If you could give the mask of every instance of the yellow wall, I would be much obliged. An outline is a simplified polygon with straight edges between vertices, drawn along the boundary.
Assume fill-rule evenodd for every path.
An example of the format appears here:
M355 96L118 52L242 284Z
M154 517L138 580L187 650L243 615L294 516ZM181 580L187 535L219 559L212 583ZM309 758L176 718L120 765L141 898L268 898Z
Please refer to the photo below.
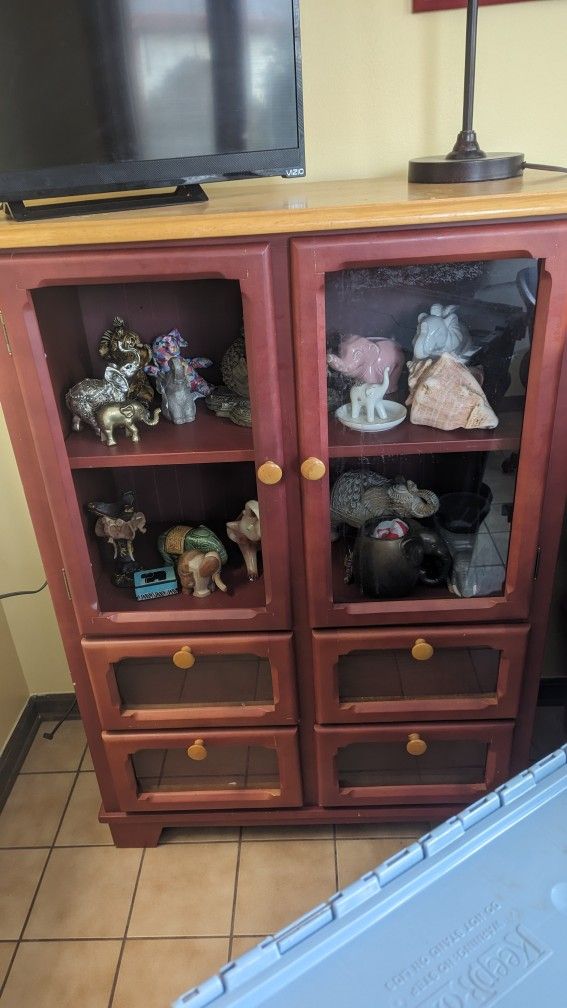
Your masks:
M1 752L28 698L28 691L3 607L0 602L0 752Z
M360 178L405 172L409 157L450 150L460 126L465 15L463 10L413 15L410 0L301 0L307 163L309 179ZM567 60L564 53L567 34L567 0L533 0L523 3L482 8L479 17L478 68L475 123L484 150L522 150L530 160L567 164L567 131L563 128L567 89ZM45 692L70 689L70 681L49 598L46 593L6 603L7 617L30 692ZM0 517L0 591L36 585L44 579L6 432L0 427L0 460L5 514Z

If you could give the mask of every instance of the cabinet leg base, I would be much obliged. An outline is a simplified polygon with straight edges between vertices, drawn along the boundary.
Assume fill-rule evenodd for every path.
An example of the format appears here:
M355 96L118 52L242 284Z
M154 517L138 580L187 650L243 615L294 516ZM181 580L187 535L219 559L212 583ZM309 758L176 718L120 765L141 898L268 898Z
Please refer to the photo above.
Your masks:
M125 848L136 848L157 847L160 838L162 827L154 824L141 822L140 823L122 822L113 821L108 823L115 846Z

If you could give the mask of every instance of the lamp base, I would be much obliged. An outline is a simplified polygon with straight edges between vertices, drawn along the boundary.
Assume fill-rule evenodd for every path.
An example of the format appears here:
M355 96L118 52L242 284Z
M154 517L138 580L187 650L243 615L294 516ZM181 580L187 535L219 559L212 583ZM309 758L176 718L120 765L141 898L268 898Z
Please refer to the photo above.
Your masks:
M408 182L420 183L441 184L487 181L517 177L522 174L525 162L524 153L491 153L485 154L481 152L478 156L456 157L453 153L449 158L445 155L416 158L409 161Z

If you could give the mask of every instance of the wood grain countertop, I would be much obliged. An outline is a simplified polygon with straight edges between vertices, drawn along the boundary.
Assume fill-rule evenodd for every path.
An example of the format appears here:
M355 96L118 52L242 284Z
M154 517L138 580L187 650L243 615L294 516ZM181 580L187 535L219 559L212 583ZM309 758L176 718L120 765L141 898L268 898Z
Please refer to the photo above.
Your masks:
M408 183L405 177L321 182L214 183L205 186L210 201L205 203L104 213L31 222L15 222L0 216L0 250L9 250L206 239L259 235L413 226L440 225L447 223L567 216L567 175L527 170L521 178L493 182L446 185L421 185Z

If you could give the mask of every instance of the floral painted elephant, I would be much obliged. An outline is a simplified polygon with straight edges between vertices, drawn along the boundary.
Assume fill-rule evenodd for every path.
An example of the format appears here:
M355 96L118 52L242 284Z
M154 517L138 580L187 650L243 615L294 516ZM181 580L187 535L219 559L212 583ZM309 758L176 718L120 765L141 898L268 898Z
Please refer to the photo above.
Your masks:
M198 373L196 369L206 368L212 366L212 361L205 357L185 358L181 356L181 349L187 347L187 343L183 338L178 329L172 329L169 333L156 337L152 343L152 357L154 363L146 365L144 371L156 378L165 376L170 369L170 362L177 359L180 361L185 373L185 380L189 387L194 399L207 396L212 392L212 387Z

